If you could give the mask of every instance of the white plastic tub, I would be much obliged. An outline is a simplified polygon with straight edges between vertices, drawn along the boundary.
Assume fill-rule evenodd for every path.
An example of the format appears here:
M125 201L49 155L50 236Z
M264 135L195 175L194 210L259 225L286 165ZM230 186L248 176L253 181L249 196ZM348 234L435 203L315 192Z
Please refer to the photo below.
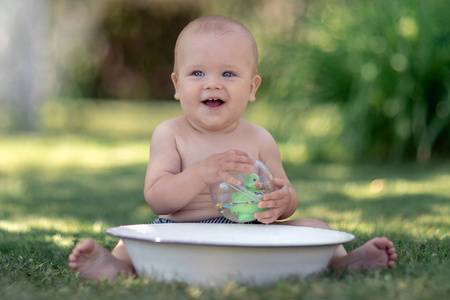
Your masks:
M356 237L349 233L315 228L281 225L218 224L179 223L177 224L148 224L123 226L106 229L106 233L122 239L139 276L152 278L156 280L178 281L196 285L221 285L231 281L239 283L254 284L270 283L287 276L295 276L303 278L320 272L326 269L327 265L338 245L352 241Z

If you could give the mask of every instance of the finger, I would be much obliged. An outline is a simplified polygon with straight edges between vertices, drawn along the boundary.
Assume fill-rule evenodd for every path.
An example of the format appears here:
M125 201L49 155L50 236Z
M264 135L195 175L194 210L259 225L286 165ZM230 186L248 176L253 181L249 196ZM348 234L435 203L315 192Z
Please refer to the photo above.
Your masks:
M280 178L273 178L273 181L274 185L279 187L284 186L284 181Z
M242 182L230 174L231 173L226 172L222 172L220 175L220 176L223 180L224 181L229 182L231 184L239 186L243 183Z
M282 190L278 190L273 192L265 194L264 194L262 199L263 201L274 200L284 198L284 193L286 193Z
M276 221L277 220L267 219L258 219L258 221L264 224L270 224Z
M258 208L273 208L280 207L280 201L278 200L263 200L265 201L260 201L258 204Z
M267 224L275 222L277 219L277 215L275 211L273 210L267 210L267 211L256 213L254 215L255 218L262 223L266 223Z
M223 167L225 171L232 172L252 173L254 172L254 168L253 165L246 163L236 162L232 161L234 162L229 162L225 163Z
M237 149L231 149L223 153L228 154L235 154L245 156L249 157L247 156L249 156L248 153L245 152Z
M229 150L224 153L226 156L231 157L234 159L232 160L237 160L240 162L248 163L250 164L254 164L256 163L255 159L251 158L248 153L245 152L240 150L234 149L233 150Z
M273 208L271 208L264 211L255 213L256 216L258 216L258 218L263 219L274 218L276 219L279 215L279 209Z
M227 171L234 171L250 173L254 172L254 168L255 160L247 156L243 156L238 154L230 154L225 157L224 158L222 167Z

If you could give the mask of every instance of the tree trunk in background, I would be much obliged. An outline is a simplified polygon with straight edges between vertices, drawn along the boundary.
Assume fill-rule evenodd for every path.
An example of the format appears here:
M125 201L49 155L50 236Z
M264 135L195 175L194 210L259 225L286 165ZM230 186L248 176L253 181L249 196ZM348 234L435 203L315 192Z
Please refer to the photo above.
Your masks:
M0 0L0 120L0 132L17 131L36 131L39 127L39 108L44 100L47 87L46 53L47 49L47 29L46 25L47 1L43 0Z

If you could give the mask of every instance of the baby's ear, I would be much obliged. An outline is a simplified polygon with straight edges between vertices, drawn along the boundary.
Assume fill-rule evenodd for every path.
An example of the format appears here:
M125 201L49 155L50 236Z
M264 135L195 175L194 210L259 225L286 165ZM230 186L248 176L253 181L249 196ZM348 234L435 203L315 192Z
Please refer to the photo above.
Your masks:
M249 102L254 102L256 99L256 93L261 83L262 78L258 75L255 75L252 80L250 93L249 98Z
M178 77L176 73L174 71L171 75L171 77L175 90L174 98L178 100L180 100L180 98L178 92L178 87L177 85L178 81Z

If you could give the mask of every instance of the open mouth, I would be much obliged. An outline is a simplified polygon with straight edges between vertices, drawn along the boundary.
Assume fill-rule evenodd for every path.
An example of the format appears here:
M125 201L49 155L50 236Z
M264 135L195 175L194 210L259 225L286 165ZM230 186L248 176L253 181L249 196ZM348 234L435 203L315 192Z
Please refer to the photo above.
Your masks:
M218 98L210 98L203 101L202 102L203 104L209 107L218 107L222 105L225 102Z

